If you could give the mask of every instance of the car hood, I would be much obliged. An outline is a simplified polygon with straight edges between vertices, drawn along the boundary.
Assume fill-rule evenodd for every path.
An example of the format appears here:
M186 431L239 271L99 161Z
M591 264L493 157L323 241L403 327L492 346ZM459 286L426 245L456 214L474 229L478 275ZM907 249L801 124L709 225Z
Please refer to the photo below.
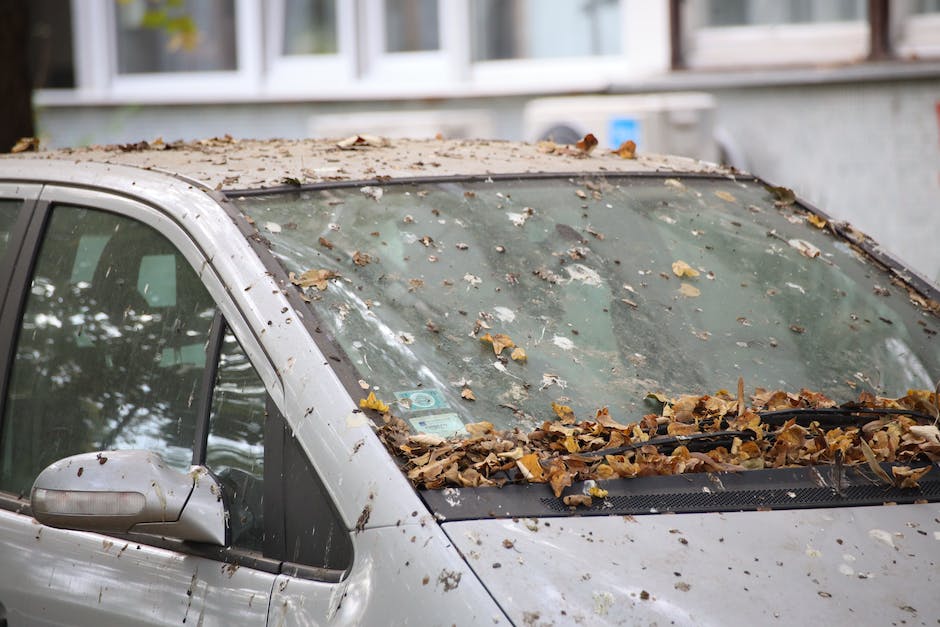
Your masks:
M501 607L518 625L603 624L719 625L740 624L847 624L851 621L872 624L932 623L940 613L940 596L936 595L940 554L940 507L936 504L667 515L528 518L455 521L442 526Z

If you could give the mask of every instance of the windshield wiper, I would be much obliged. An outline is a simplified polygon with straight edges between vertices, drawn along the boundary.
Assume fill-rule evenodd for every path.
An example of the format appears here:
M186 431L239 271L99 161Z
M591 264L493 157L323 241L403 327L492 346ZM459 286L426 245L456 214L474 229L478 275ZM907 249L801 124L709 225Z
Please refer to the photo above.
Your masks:
M743 440L751 440L756 439L756 433L751 430L722 430L711 432L701 432L685 435L657 436L645 441L639 441L617 447L588 451L578 452L567 454L573 457L601 457L607 455L616 455L635 450L647 445L657 447L686 445L690 450L694 451L698 449L697 444L705 445L709 448L724 445L730 446L735 438Z
M861 426L867 422L869 416L902 415L910 416L932 422L936 420L935 416L914 410L881 408L872 408L843 406L841 407L819 408L795 408L763 412L757 412L763 422L774 425L780 425L792 418L802 418L809 417L823 426L839 426L852 425Z

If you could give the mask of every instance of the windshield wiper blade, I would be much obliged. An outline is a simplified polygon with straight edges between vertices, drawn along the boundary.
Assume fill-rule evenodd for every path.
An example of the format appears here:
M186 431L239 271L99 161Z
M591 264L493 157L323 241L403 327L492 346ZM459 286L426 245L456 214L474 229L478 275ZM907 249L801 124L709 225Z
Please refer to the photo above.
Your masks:
M811 417L822 425L827 426L840 426L851 424L860 426L868 421L868 416L900 415L910 416L933 422L937 417L916 410L879 408L851 407L845 407L815 408L796 408L763 412L757 412L762 420L769 424L781 424L792 418Z
M567 454L573 457L577 456L584 457L601 457L607 455L616 455L635 450L648 445L657 447L666 446L676 446L696 443L705 440L712 446L719 445L723 442L731 443L735 437L745 440L756 438L756 432L749 430L740 431L736 430L724 430L712 432L702 432L685 435L658 436L645 441L635 442L617 447Z

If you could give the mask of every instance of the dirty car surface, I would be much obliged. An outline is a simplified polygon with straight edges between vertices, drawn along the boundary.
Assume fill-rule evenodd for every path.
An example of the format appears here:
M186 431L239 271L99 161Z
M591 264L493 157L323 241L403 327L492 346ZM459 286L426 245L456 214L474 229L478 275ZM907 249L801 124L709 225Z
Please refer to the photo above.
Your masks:
M144 616L154 624L190 615L195 597L202 616L221 618L233 575L241 582L232 598L242 620L377 622L562 624L711 623L852 619L922 622L940 612L932 591L940 530L940 406L934 386L940 366L937 290L881 251L867 236L753 176L681 159L594 153L582 146L440 141L244 142L224 138L189 144L144 143L37 155L79 162L7 159L1 198L33 198L32 216L9 200L9 273L4 275L3 348L11 358L0 460L0 488L6 492L0 539L15 547L35 536L39 560L2 565L27 570L26 582L48 579L56 556L73 540L83 552L76 562L107 609L111 546L142 542L144 552L123 585L138 592L177 555L187 556L164 577L168 602ZM161 520L115 528L55 518L58 495L109 473L107 449L150 449L179 471L216 481L225 509L223 526L195 525L180 512L176 527ZM80 395L84 440L55 440L55 456L10 451L29 437L22 411L47 412L30 390L45 385L52 400L78 393L72 367L26 376L16 362L44 363L45 342L69 337L84 355L140 337L136 363L155 363L131 393ZM175 279L157 278L171 251L164 246L145 253L138 274L99 269L118 233L138 227L109 219L108 211L148 223L179 250ZM27 588L0 575L0 600L14 617L51 621L90 598L82 592L40 612L10 600ZM142 300L99 311L96 283L119 275ZM52 236L80 241L70 273L43 269ZM88 188L147 205L143 208L95 198ZM78 203L106 213L61 218ZM100 362L113 371L133 370L112 356ZM31 508L48 527L24 526ZM178 371L179 391L158 374ZM166 169L184 180L138 168ZM174 577L187 593L174 599Z

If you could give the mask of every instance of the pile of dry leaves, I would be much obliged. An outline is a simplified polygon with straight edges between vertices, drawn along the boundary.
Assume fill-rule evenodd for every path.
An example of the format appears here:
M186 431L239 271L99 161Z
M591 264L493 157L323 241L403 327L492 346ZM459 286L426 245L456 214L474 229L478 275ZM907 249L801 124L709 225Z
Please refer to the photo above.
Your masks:
M803 389L797 394L759 389L751 398L751 406L746 408L740 380L737 398L724 390L713 395L669 397L650 395L663 404L661 414L647 414L639 422L618 423L605 407L588 419L579 419L569 406L552 403L554 418L530 433L496 430L489 421L466 425L468 437L445 439L431 434L412 434L404 421L386 412L379 436L393 454L403 459L408 478L419 488L498 486L510 482L549 483L557 498L571 482L701 472L728 471L826 464L867 464L882 481L901 487L914 487L931 466L912 468L905 464L940 461L940 435L936 392L912 390L897 400L862 393L857 401L839 406L821 394ZM590 497L578 495L570 504L590 505ZM890 476L878 462L895 462ZM603 489L593 488L595 497L607 496Z

